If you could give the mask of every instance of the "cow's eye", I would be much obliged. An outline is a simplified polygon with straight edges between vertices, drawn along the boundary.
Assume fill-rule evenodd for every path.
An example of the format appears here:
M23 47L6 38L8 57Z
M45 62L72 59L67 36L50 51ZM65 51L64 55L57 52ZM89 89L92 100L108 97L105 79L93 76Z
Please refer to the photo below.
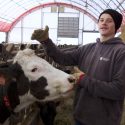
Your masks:
M34 72L38 69L36 68L34 68L30 71L33 72Z

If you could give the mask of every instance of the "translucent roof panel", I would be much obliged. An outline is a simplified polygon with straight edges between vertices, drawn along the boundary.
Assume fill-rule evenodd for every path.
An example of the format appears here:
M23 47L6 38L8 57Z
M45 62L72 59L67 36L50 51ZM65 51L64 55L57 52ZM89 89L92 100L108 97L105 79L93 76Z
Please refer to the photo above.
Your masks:
M124 14L125 2L125 0L0 0L0 31L3 32L7 32L11 30L17 22L21 20L21 18L22 18L30 13L31 13L36 10L40 8L43 8L48 6L59 5L68 6L73 7L73 8L83 12L84 13L90 17L96 22L99 15L99 13L103 11L103 10L107 8L111 8L115 9L123 14Z

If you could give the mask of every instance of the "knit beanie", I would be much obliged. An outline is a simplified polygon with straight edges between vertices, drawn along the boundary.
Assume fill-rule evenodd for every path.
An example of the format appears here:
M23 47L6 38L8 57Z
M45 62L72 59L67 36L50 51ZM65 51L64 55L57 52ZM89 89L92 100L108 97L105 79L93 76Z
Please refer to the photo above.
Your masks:
M113 9L108 9L104 10L100 15L99 18L100 20L101 15L105 13L110 15L113 19L115 24L115 34L120 27L122 22L123 16L122 18L122 14L121 14L117 11Z

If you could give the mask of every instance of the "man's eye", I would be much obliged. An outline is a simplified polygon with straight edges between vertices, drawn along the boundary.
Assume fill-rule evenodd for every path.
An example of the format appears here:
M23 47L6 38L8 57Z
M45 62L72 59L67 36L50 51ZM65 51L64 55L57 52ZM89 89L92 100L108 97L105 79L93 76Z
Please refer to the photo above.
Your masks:
M103 22L105 20L100 20L98 21Z
M106 21L109 23L110 23L114 22L111 20Z

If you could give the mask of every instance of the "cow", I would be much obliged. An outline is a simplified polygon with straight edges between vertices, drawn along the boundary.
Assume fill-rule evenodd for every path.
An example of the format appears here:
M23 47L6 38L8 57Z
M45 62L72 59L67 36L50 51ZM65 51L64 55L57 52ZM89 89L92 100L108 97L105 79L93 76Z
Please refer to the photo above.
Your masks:
M14 58L12 63L6 64L1 64L0 69L0 86L2 94L0 92L1 98L0 96L0 101L3 100L4 104L1 106L3 106L0 110L4 110L4 113L7 115L6 118L2 119L3 114L0 115L0 119L2 123L12 114L16 114L21 111L25 108L31 105L35 102L43 103L54 100L58 100L60 98L64 98L68 96L73 89L74 84L75 82L75 78L71 75L64 72L54 67L45 60L39 57L35 54L34 50L30 49L26 48L28 49L21 50L18 52ZM17 123L14 123L14 125L17 125ZM15 122L13 121L9 119L10 121ZM12 116L16 117L13 115L12 115Z

